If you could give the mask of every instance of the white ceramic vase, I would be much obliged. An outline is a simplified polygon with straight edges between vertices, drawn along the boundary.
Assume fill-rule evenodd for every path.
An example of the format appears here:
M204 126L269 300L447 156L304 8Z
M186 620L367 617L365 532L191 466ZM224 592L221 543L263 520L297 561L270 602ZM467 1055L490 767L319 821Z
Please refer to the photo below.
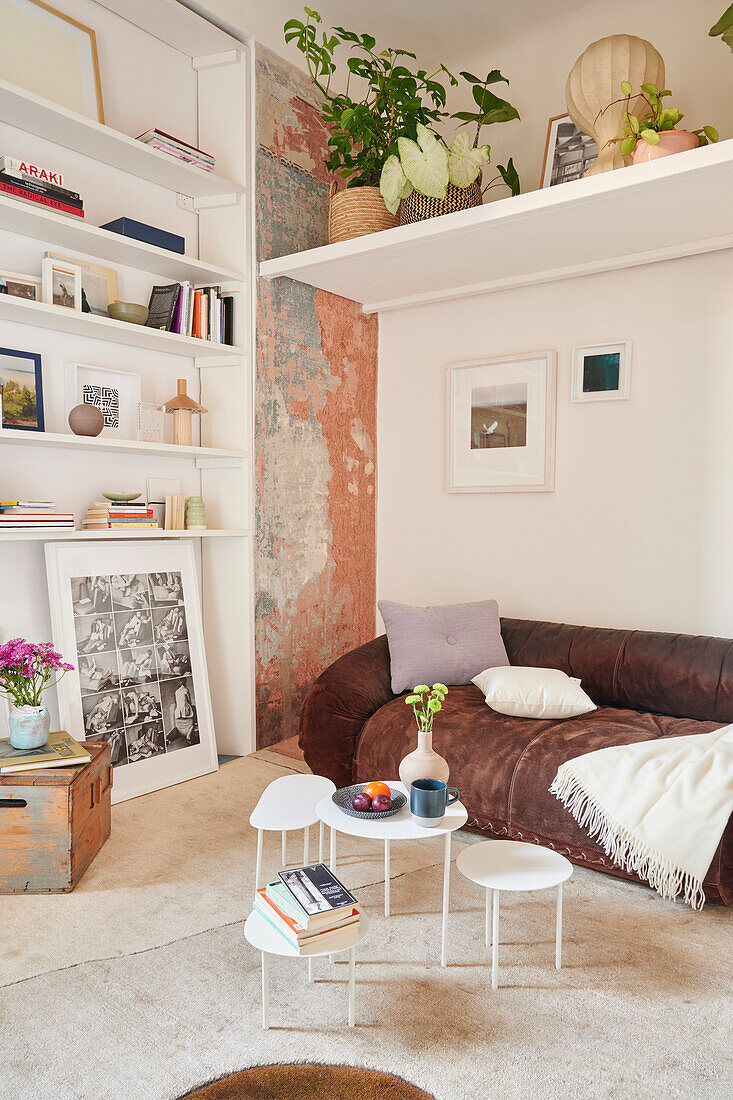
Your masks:
M413 780L431 778L448 782L449 774L449 767L445 759L432 749L432 732L418 730L418 747L402 759L399 766L399 777L409 793Z
M594 137L598 148L598 159L584 174L588 176L620 168L630 163L630 158L622 157L617 143L609 145L608 141L623 132L626 107L620 83L626 79L636 91L644 83L652 83L660 89L664 87L665 71L664 61L656 49L647 41L632 35L618 34L601 39L589 45L576 61L566 81L566 100L568 112L576 126L584 133ZM639 115L647 105L638 96L629 105L630 113Z

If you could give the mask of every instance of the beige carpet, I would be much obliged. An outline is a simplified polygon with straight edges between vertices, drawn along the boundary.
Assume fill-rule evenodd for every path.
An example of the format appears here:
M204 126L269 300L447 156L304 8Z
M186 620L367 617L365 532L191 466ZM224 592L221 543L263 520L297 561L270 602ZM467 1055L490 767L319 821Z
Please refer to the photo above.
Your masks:
M709 906L700 914L663 902L647 889L579 869L566 888L565 968L554 971L554 894L507 897L502 910L501 989L491 993L480 893L453 870L449 968L439 969L440 841L393 846L392 919L383 918L381 849L340 838L341 874L356 889L373 922L359 952L356 1028L346 1029L346 966L316 961L317 984L307 986L305 962L277 959L271 965L271 1031L260 1029L259 956L243 941L242 924L253 886L254 840L246 820L265 783L301 764L267 753L225 765L217 774L114 807L112 837L76 891L71 896L0 898L0 1098L79 1100L169 1100L211 1078L254 1064L301 1060L362 1065L398 1074L443 1100L543 1100L547 1098L728 1098L733 1092L730 1033L733 1010L733 912ZM273 870L279 865L279 838L272 837L266 851ZM301 837L289 852L296 860Z

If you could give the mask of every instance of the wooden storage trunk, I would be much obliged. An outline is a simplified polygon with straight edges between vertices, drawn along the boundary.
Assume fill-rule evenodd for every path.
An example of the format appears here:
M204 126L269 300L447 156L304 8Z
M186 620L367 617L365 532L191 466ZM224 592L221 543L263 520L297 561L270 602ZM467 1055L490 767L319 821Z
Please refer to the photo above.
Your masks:
M110 834L112 773L110 746L106 743L86 743L92 759L82 767L48 769L0 777L0 893L55 893L72 891Z

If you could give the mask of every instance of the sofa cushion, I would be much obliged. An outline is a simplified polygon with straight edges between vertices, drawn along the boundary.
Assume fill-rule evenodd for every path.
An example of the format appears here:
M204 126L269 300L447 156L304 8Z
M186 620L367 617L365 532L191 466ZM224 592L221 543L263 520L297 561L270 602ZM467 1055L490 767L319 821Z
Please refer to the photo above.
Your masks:
M500 714L533 719L559 719L575 717L593 711L596 706L581 688L579 680L568 676L562 670L521 666L509 666L487 669L471 680L484 695L486 704Z
M487 668L509 663L501 634L496 600L440 606L418 607L380 600L378 606L386 627L390 656L392 692L398 694L418 684L440 682L447 685L467 684L475 675Z

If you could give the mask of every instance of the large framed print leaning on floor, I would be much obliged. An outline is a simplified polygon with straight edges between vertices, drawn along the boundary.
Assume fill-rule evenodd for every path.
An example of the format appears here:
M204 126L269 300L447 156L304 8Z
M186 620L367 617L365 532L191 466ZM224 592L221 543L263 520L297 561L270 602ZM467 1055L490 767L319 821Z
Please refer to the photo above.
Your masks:
M185 540L173 543L152 541L49 543L45 549L54 644L76 668L58 684L59 709L64 728L79 741L106 741L111 745L114 774L112 802L118 802L217 770L217 755L203 641L202 620L193 544Z

